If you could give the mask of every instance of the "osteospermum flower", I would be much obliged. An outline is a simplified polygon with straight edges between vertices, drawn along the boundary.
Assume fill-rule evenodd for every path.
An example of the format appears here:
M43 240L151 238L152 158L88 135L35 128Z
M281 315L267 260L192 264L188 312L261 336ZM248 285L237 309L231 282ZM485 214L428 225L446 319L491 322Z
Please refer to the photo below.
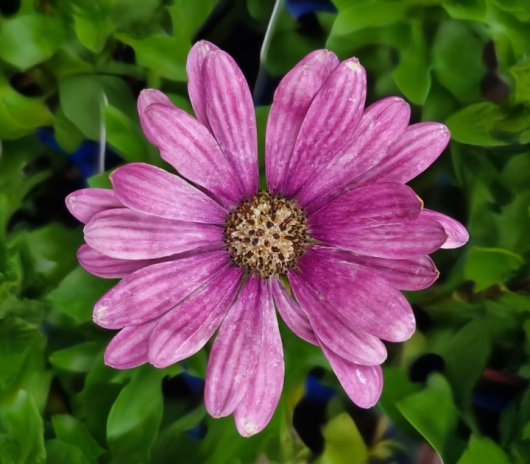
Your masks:
M67 197L68 209L84 224L85 243L77 255L82 266L96 276L124 279L97 301L93 317L98 326L120 330L107 347L104 362L122 370L148 362L161 369L195 354L218 331L212 346L206 372L205 405L214 418L233 414L240 434L249 436L266 427L278 403L284 378L283 352L275 308L292 331L307 342L320 346L349 397L360 407L374 406L382 391L382 364L387 356L383 341L400 342L409 338L415 330L413 311L399 290L418 290L430 286L439 275L428 254L438 249L462 246L468 239L466 230L451 218L423 208L422 202L405 183L426 169L444 149L451 135L442 123L409 124L409 106L400 98L386 98L365 109L366 73L355 57L342 62L325 49L309 54L284 77L276 91L267 126L265 153L267 191L258 191L258 162L255 114L247 82L233 59L208 41L195 44L188 57L189 93L196 118L175 107L161 91L145 90L137 102L142 126L148 140L159 148L161 157L178 171L179 176L140 162L126 165L111 173L112 189L84 189Z

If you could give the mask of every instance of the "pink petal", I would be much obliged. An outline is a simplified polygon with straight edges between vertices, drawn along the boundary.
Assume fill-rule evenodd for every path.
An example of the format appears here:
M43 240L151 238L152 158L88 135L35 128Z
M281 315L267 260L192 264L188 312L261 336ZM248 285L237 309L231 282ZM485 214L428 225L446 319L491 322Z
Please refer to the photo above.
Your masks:
M116 196L125 206L143 213L169 219L212 224L224 224L228 214L221 206L202 192L181 178L156 167L142 163L130 163L118 169L112 173L111 178Z
M356 364L346 360L336 354L324 345L322 345L322 349L343 388L352 401L358 406L364 408L369 408L375 405L380 397L383 387L383 378L381 366L365 366Z
M209 281L214 273L228 264L230 259L228 253L222 251L218 251L167 262L160 263L138 270L124 279L104 295L100 299L95 305L93 319L99 325L106 328L116 329L131 325L138 325L157 317L174 307L198 288Z
M370 186L364 186L361 190L365 193L374 188L374 204L370 203L370 196L366 194L366 203L347 203L354 198L362 199L363 195L353 195L362 188L353 190L323 208L309 219L310 233L313 238L327 244L342 248L364 255L382 258L399 259L406 259L417 256L426 255L439 249L447 238L447 234L441 225L433 219L421 216L415 219L407 220L406 196L401 195L406 191L399 192L396 188L394 197L383 198L378 194L385 190L377 188L388 184L378 184ZM415 206L410 204L409 217L413 217L421 206L420 200L416 199ZM349 214L348 207L358 208ZM391 206L392 202L396 203L395 210ZM410 202L415 201L409 196Z
M263 343L257 367L251 379L246 393L242 401L235 409L234 416L236 426L240 434L247 437L262 431L270 421L277 407L282 392L285 370L284 359L281 339L277 320L273 305L264 305L263 320Z
M364 269L377 276L381 277L391 286L398 289L412 291L424 289L432 285L439 275L434 263L430 257L426 256L420 256L404 259L387 259L361 255L348 251L336 248L322 248L335 261L344 262L349 263L359 268ZM311 249L317 251L323 247L317 246L312 246Z
M143 364L148 362L147 354L148 350L148 341L151 334L159 319L154 319L137 326L129 326L124 328L116 335L113 338L107 347L104 356L104 360L105 364L116 369L129 369Z
M307 314L311 325L317 338L337 354L353 362L364 365L379 365L386 359L386 349L383 343L376 337L366 332L355 323L345 318L336 308L332 307L324 297L316 292L297 271L290 271L288 275L291 287L300 305Z
M147 109L150 105L155 103L165 105L171 108L175 108L175 106L165 94L155 89L145 89L140 92L137 103L137 107L141 126L144 133L149 142L156 145L155 141L156 139L156 134L152 133L152 127L146 118L146 113Z
M193 109L199 122L209 129L210 127L206 113L206 100L204 86L203 68L206 56L212 52L220 49L217 46L207 41L201 40L196 43L191 49L188 55L186 67L188 78L188 92Z
M401 342L411 337L415 330L415 319L410 305L404 296L397 289L390 287L387 283L370 272L337 259L335 254L322 247L310 247L306 253L300 258L298 264L306 280L317 291L322 304L334 309L337 314L346 319L355 326L379 338L394 342ZM323 339L324 343L333 348ZM367 363L351 360L363 364Z
M207 54L203 67L204 85L204 92L206 100L206 114L213 133L225 155L237 176L231 182L241 182L245 198L250 198L257 192L258 184L257 132L253 102L248 85L241 71L233 59L223 51L215 51Z
M333 199L342 195L356 185L354 180L379 163L385 156L389 147L402 136L408 125L410 114L410 106L399 97L389 97L376 102L366 109L351 142L332 158L328 164L320 169L313 181L306 184L297 196L297 202L310 213L316 211Z
M78 190L68 195L65 200L66 205L70 213L77 219L84 224L88 223L92 218L95 215L100 212L109 209L124 207L117 199L113 191L109 189L87 188L85 189Z
M330 234L345 239L360 229L365 229L412 219L416 219L419 215L423 204L411 188L402 184L394 182L385 183L365 186L356 188L337 198L310 216L308 222L311 236L317 238L321 235L325 236Z
M188 251L202 247L215 247L219 248L223 246L223 228L212 225L170 220L153 216L149 216L129 209L112 209L97 214L84 228L85 240L88 245L98 251L110 257L121 259L154 259Z
M469 234L465 227L457 221L444 214L427 209L423 209L420 214L421 216L433 219L439 223L444 229L447 235L447 239L441 248L448 249L461 247L467 243L469 239Z
M314 99L301 126L289 165L288 171L284 177L283 194L292 198L303 186L307 181L312 179L319 171L333 156L349 143L361 119L365 102L366 92L366 76L365 71L356 58L352 58L339 64L324 83Z
M318 50L309 54L296 65L282 80L275 91L273 103L270 110L267 126L265 152L265 165L268 189L273 194L280 194L280 189L300 128L314 97L332 71L339 65L339 61L335 54L326 50Z
M255 372L262 348L264 319L264 314L273 310L273 303L265 282L259 277L250 276L242 288L240 294L224 320L211 350L207 368L205 386L205 404L207 412L214 417L223 417L233 413L245 396Z
M124 260L109 257L99 252L84 244L78 249L77 256L80 265L88 272L96 276L109 279L118 278L122 278L142 268L159 262L159 260Z
M403 137L390 148L386 157L377 165L364 174L358 181L359 185L368 183L393 181L405 183L414 178L430 166L438 157L446 147L450 139L450 133L446 126L439 123L426 122L410 125Z
M173 308L161 318L159 323L154 330L149 341L149 362L159 368L166 367L189 357L199 351L213 335L220 325L234 301L243 274L241 269L229 266L217 273L213 279L187 299Z
M184 111L177 108L173 108L160 104L151 104L145 114L145 120L149 127L154 138L151 142L158 147L162 158L173 166L181 175L210 192L225 206L231 207L237 205L245 197L240 183L219 145L208 129Z
M288 327L299 337L311 344L318 345L318 342L310 325L308 317L296 302L288 294L283 285L278 279L271 279L270 284L272 293L276 307L282 318Z

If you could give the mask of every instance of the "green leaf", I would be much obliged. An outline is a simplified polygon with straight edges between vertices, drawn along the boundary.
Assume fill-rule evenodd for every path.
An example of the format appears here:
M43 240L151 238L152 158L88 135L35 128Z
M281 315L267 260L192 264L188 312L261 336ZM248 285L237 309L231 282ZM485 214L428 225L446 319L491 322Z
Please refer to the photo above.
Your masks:
M72 325L76 326L88 322L92 322L92 311L95 303L101 296L115 284L114 280L106 280L93 276L80 267L78 267L65 277L56 289L55 289L48 295L48 299L52 305L52 311L50 318L55 324L68 326Z
M71 153L77 150L85 138L76 125L71 122L65 115L63 110L60 108L55 112L54 123L54 134L58 143L66 152Z
M455 463L465 444L455 435L459 414L454 404L451 388L443 376L435 373L430 376L427 387L422 391L408 396L400 400L396 405L400 411L442 457L446 464Z
M134 124L132 120L121 111L109 105L104 107L104 115L107 137L107 143L119 152L126 161L148 161L149 150L145 138L139 129L138 124Z
M477 318L470 322L453 335L442 347L440 351L446 362L446 376L452 387L455 397L456 404L465 409L470 406L471 396L472 390L485 368L490 356L492 343L485 320L482 318Z
M0 462L8 464L10 463L17 464L40 464L44 463L46 458L43 437L44 431L42 419L30 395L24 390L19 390L14 398L8 399L4 397L0 405Z
M102 106L105 100L112 106L127 114L135 114L136 110L134 101L129 89L123 80L112 76L76 75L70 75L59 80L59 94L62 108L66 117L88 138L94 140L99 140L102 111Z
M480 83L484 76L486 70L481 58L486 40L482 40L480 36L465 22L450 20L440 24L436 33L432 50L432 63L435 74L440 83L444 86L459 100L465 103L479 100Z
M185 82L187 78L185 66L188 51L191 47L191 43L187 41L182 41L177 38L163 35L154 35L139 39L125 32L120 32L115 34L116 38L134 49L137 64L153 71L161 77L177 81Z
M89 371L95 363L98 356L101 352L103 348L103 343L99 341L89 341L91 342L82 343L62 350L56 351L50 355L49 360L52 365L55 369L59 369L71 372L75 372L84 373Z
M530 142L530 112L527 106L522 105L509 109L494 104L490 102L483 102L470 105L455 113L448 118L446 123L451 131L453 139L459 142L473 145L490 146L498 146L510 144L525 144Z
M516 101L521 102L530 102L530 60L526 59L518 63L510 68L510 72L515 80L515 97Z
M107 441L115 462L144 462L148 460L151 447L155 441L162 418L163 402L160 382L164 375L163 371L157 370L150 366L145 366L137 371L130 383L126 385L120 393L110 411L107 423Z
M455 19L468 20L474 20L479 21L485 18L487 12L487 8L485 0L443 0L442 5L450 16Z
M325 441L325 447L324 452L319 462L323 464L362 464L367 462L368 456L368 450L364 441L355 423L348 413L343 413L336 416L324 426L322 431Z
M65 443L75 446L81 450L84 455L90 462L94 461L106 451L101 448L91 435L85 426L77 419L69 415L62 414L52 416L52 422L55 433L58 439Z
M0 139L17 139L33 132L36 128L51 125L53 117L41 98L29 98L20 94L13 89L0 70Z
M412 25L410 42L408 46L400 51L400 60L398 65L393 72L393 77L401 92L413 103L419 105L423 105L429 93L431 85L430 66L428 58L428 52L421 22L416 22Z
M24 70L36 65L50 58L61 43L65 37L65 32L64 23L57 17L49 16L38 13L27 15L20 15L16 17L8 19L3 19L0 35L0 58L20 69Z
M475 282L475 290L480 291L494 284L505 282L509 276L523 264L523 260L521 256L507 250L496 248L490 248L472 247L469 251L468 259L464 268L464 279Z
M49 464L63 463L74 464L91 464L94 462L87 459L79 448L74 445L65 443L59 440L54 439L46 441L46 450L47 458L46 463Z
M73 17L74 21L74 27L78 40L88 49L95 53L100 53L104 46L110 33L113 29L113 25L110 16L110 2L107 0L95 2L84 0L78 0L73 4L74 13Z
M511 464L512 462L508 456L497 444L487 437L479 437L472 435L470 439L468 447L458 462L458 464L476 464L480 463L497 464Z

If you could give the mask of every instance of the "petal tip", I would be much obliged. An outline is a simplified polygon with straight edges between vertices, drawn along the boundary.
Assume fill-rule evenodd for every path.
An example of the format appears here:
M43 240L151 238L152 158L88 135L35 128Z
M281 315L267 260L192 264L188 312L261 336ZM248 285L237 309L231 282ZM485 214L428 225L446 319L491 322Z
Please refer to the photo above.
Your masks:
M246 437L250 437L254 435L260 431L260 429L257 424L244 420L243 421L237 422L236 425L237 429L241 436Z

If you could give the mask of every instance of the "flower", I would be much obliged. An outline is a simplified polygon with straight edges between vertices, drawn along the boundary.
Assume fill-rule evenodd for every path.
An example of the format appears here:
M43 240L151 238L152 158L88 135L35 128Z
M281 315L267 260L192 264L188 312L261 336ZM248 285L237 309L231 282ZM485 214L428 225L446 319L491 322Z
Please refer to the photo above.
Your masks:
M370 407L378 401L382 388L381 364L387 356L383 340L400 343L414 334L415 322L411 307L399 290L418 290L430 286L439 275L428 254L438 249L462 246L468 238L465 228L451 218L423 208L423 203L405 183L426 169L440 154L451 138L445 125L434 123L409 124L409 106L399 97L386 98L365 109L366 75L356 58L340 62L332 52L321 50L310 53L286 75L277 88L267 125L265 159L268 192L258 192L257 132L251 94L243 75L231 57L204 40L195 45L188 56L189 93L196 118L175 107L163 93L152 89L142 92L138 103L141 125L148 140L160 149L161 157L178 171L180 177L145 163L130 163L111 173L112 189L83 189L66 197L70 212L84 224L85 242L77 254L82 267L98 277L123 279L96 303L94 322L107 329L121 329L106 348L105 363L121 370L148 362L161 369L197 353L218 330L210 354L206 372L205 405L214 418L233 414L240 434L249 436L265 428L275 410L283 387L284 359L275 308L291 330L307 342L320 346L348 395L360 407Z

